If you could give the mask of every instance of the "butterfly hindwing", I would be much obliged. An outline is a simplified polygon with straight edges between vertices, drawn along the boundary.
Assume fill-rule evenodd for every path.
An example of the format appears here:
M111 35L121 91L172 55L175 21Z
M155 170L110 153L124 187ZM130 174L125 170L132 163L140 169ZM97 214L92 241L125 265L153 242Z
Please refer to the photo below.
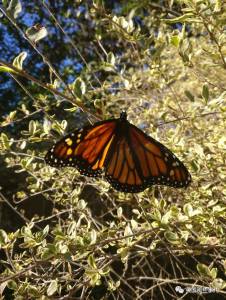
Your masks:
M180 160L168 149L163 145L155 140L144 133L139 129L133 125L131 125L130 136L132 146L133 145L135 154L138 160L141 167L142 172L141 177L145 183L149 186L153 184L159 184L177 187L184 187L188 186L191 181L191 177L186 168Z
M116 190L126 192L139 192L145 189L146 185L145 186L143 182L137 167L136 161L131 148L127 140L123 138L112 146L112 150L107 159L105 170L105 178Z

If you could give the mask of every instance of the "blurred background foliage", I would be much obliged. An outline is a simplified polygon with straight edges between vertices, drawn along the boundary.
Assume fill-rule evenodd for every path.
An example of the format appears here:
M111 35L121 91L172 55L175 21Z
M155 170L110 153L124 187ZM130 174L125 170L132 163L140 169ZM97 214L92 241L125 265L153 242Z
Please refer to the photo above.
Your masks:
M220 0L106 1L102 0L84 1L34 1L4 0L0 6L0 79L0 188L0 293L3 299L177 299L225 299L226 291L225 221L226 213L226 150L225 122L226 92L226 4ZM126 194L115 191L104 180L83 177L73 168L56 169L45 165L43 157L50 146L64 134L87 123L119 115L122 110L127 110L129 121L169 147L186 165L192 174L193 182L187 190L179 190L167 187L152 187L139 194ZM203 295L204 287L209 287L209 293ZM178 285L184 290L179 294ZM194 293L189 293L189 288L193 288Z

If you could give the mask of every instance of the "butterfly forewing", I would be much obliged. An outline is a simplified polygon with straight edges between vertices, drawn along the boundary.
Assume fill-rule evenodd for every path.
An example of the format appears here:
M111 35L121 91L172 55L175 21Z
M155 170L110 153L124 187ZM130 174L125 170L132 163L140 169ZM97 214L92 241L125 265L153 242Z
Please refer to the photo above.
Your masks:
M46 162L52 166L57 167L61 167L70 166L75 167L79 170L81 174L88 176L94 177L101 174L105 158L106 158L106 147L109 147L112 140L112 134L115 127L115 122L106 121L104 122L100 122L92 126L87 126L68 135L54 145L52 149L46 154L45 158Z

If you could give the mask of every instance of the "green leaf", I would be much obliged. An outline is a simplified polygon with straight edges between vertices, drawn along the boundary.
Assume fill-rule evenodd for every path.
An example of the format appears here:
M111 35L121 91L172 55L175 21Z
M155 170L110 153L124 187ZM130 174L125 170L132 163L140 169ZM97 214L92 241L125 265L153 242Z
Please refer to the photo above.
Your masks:
M183 39L185 40L180 40L179 48L178 52L180 56L181 56L184 63L184 64L189 66L190 65L190 61L192 50L192 45L189 39Z
M119 219L122 217L123 210L121 206L117 209L117 215Z
M57 247L58 253L65 254L68 252L68 246L64 244L61 242L57 244Z
M166 202L165 199L162 198L159 203L159 206L162 211L166 206Z
M165 224L164 225L168 224L171 217L172 216L171 211L166 212L162 217L161 220L161 224Z
M3 7L6 8L7 8L9 0L2 0Z
M17 72L10 68L5 66L0 66L0 72L4 72L16 74Z
M39 243L38 243L34 240L32 239L30 239L25 242L20 244L19 246L21 249L32 248L33 248L39 245Z
M18 288L18 286L16 282L17 281L11 280L7 282L7 287L12 290L17 290Z
M67 108L64 109L65 111L74 112L78 110L78 107L74 106L72 106L72 107L67 109Z
M199 263L198 265L197 263L197 267L196 267L200 275L206 277L211 277L211 274L209 269L208 266L207 266L204 264Z
M43 26L39 24L37 24L27 29L26 32L27 37L33 42L35 43L40 40L44 38L48 35L47 29Z
M139 216L140 215L140 211L137 209L133 209L132 212L137 215Z
M55 256L55 252L53 251L52 250L52 249L47 248L43 250L41 254L42 261L43 260L48 260Z
M187 13L183 15L172 19L164 19L162 20L169 24L180 23L186 22L187 21L193 17L194 17L194 14L192 13Z
M37 125L35 121L33 120L32 119L29 123L29 131L30 135L34 135L36 131L37 127Z
M33 296L31 297L35 299L39 298L40 300L40 289L39 291L38 287L29 285L27 289L27 294L28 292L29 296Z
M91 277L90 275L90 283L92 287L93 285L93 287L97 285L97 286L101 284L100 278L101 278L100 274L98 273L94 273L94 275L93 273Z
M204 84L202 90L202 96L206 103L208 102L209 98L209 92L208 85L206 84Z
M113 72L114 70L114 66L113 66L110 64L106 62L103 62L101 66L102 69L107 72Z
M179 35L173 35L175 36L171 36L170 41L173 46L178 47L179 47L180 39Z
M188 232L190 231L188 231L182 230L184 231L180 231L181 237L181 238L183 241L187 241L190 233Z
M123 28L127 28L128 24L127 20L122 16L117 19L117 23Z
M96 8L100 8L104 6L103 1L104 0L93 0L93 6Z
M5 133L1 133L0 140L2 145L5 150L8 150L10 147L10 140L9 140L7 135Z
M8 236L6 232L4 230L0 229L0 248L3 246L5 246L9 240L8 241Z
M104 267L104 268L99 270L99 274L102 276L104 276L108 274L111 270L110 267L106 266L108 267Z
M188 99L192 102L194 102L194 97L192 93L190 91L186 90L184 91L186 92L184 92Z
M11 111L8 116L7 118L7 120L8 118L11 123L14 119L16 115L17 111Z
M197 172L199 170L199 166L195 160L192 160L191 163L191 165L194 171Z
M84 81L79 77L72 83L71 87L72 86L73 91L78 98L81 98L86 92L86 86Z
M222 290L226 288L226 281L222 280L224 279L219 278L215 278L212 282L211 286L217 290Z
M216 268L212 268L210 272L211 277L214 279L216 279L218 271L218 269Z
M131 33L134 29L134 25L132 19L131 19L127 21L125 17L121 16L120 17L114 16L112 20L113 20L113 27L116 31L119 31L120 27L126 31L127 33ZM114 23L116 23L120 26L115 25Z
M33 237L33 234L31 230L34 224L33 222L32 224L30 224L27 226L23 226L21 229L21 236L26 237L26 236Z
M8 7L7 6L7 10L6 8L8 14L15 19L17 18L22 10L22 6L20 1L18 0L11 0Z
M120 285L120 280L119 280L115 282L111 280L108 280L107 285L108 283L108 290L111 291L116 291L117 289Z
M130 235L134 234L133 233L132 230L130 226L130 224L127 224L124 231L124 236L129 236L129 237L125 238L125 242L128 244L130 244L133 238L132 236L130 238Z
M114 66L115 64L115 57L113 53L111 52L110 51L107 55L107 61L110 65Z
M47 295L50 296L51 296L56 292L58 287L58 283L57 280L52 280L48 287L47 291Z
M188 203L184 205L183 208L184 213L189 217L192 217L193 215L193 209L191 205L191 204Z
M223 2L222 0L216 0L215 3L214 12L220 12L222 8Z
M91 253L91 255L89 255L88 259L88 263L91 268L96 269L97 269L97 268L94 257Z
M25 140L21 142L23 143L20 144L20 149L22 150L26 148L27 141Z
M136 221L133 219L131 219L131 226L133 230L138 228L138 224L137 221Z
M226 150L226 136L223 136L219 138L218 143L218 147L223 150Z
M87 203L82 199L80 200L79 201L77 205L78 209L83 210L84 210L87 205Z
M179 239L178 234L171 231L166 231L164 234L165 238L171 243L173 244L177 244L179 243Z
M46 225L44 229L42 231L42 238L44 238L48 235L49 231L49 225Z
M95 244L97 239L97 234L95 230L93 229L92 229L90 234L91 240L91 244Z
M27 56L27 54L24 50L23 52L21 52L18 56L14 58L13 63L13 67L14 65L17 69L22 70L22 67L23 63Z
M151 218L157 221L161 222L161 215L160 211L156 210L151 214L150 213Z
M118 248L117 253L120 254L122 262L125 263L127 261L129 254L129 249L128 247L124 247L119 249Z
M49 133L51 129L51 122L47 119L45 117L43 124L43 130L45 134L49 134Z
M180 211L177 206L173 205L172 205L170 209L171 213L173 217L177 218L180 212Z

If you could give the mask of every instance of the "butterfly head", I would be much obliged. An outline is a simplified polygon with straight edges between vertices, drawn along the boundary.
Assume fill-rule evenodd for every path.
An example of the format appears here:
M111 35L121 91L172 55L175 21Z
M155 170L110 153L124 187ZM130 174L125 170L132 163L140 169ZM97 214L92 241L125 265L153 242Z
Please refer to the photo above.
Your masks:
M127 120L127 113L124 111L122 111L120 115L120 119L123 120Z

